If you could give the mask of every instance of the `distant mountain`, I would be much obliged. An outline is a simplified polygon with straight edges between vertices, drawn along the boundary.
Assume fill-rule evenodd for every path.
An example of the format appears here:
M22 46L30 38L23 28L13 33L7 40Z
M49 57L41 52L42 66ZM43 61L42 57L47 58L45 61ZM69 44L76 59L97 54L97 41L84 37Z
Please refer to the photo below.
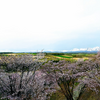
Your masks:
M77 49L79 48L73 48L75 49L69 51L99 51L100 49L100 47L95 47L93 48L83 48Z
M55 52L61 53L60 52L73 53L73 52L78 53L80 52L85 53L98 53L96 52L100 51L100 47L96 47L92 48L79 48L81 49L75 48L71 50L59 50L61 51L53 50L49 50L45 51L44 49L44 52L52 53Z

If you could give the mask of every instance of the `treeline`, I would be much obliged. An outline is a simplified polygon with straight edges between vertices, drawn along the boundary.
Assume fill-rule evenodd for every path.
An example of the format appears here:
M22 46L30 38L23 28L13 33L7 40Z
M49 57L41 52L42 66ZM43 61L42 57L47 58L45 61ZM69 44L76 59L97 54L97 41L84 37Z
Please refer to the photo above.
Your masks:
M78 58L87 57L91 57L97 54L97 53L92 54L94 53L89 54L91 53L45 53L45 55L52 55L57 56L64 55L72 57L80 57Z
M49 53L43 52L47 55L65 55L65 53Z
M12 54L14 52L0 52L0 54Z

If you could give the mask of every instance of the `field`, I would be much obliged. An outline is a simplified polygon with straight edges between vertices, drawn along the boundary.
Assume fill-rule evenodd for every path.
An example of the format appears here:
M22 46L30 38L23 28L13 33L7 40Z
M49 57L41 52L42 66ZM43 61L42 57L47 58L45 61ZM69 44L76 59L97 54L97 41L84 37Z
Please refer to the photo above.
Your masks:
M56 62L61 61L59 60L64 60L74 62L80 60L85 60L83 61L90 59L94 58L94 57L96 54L91 53L93 54L83 53L73 53L75 54L71 53L44 53L45 57L44 55L44 59L47 59L47 61L51 61L52 60ZM23 55L32 54L34 58L35 56L36 58L37 53L11 53L7 54L0 54L2 56L16 55Z
M98 54L94 54L80 53L73 54L71 53L44 53L44 57L43 55L38 55L42 58L39 60L39 62L44 61L46 62L44 63L48 63L50 61L54 61L52 62L56 63L60 61L64 61L63 60L70 62L68 63L75 63L79 61L87 61L91 59L91 60L94 59L96 58L94 57ZM98 95L94 92L88 89L89 90L85 90L83 94L82 94L80 99L78 100L98 100L100 92ZM51 94L53 95L50 96L50 100L66 100L65 95L62 93L58 91L55 92ZM0 54L0 58L1 60L2 56L6 57L13 56L27 55L28 53L10 53L8 54ZM31 54L32 54L34 60L35 58L36 60L37 54L38 53L29 53ZM41 73L40 75L35 76L37 77L41 77ZM39 73L39 69L38 71L35 73ZM42 68L43 67L40 67L40 71ZM27 69L24 70L26 70L25 72L26 74ZM45 79L41 78L43 82L43 80ZM17 71L13 72L16 73L16 72ZM76 100L78 99L73 99ZM3 100L2 98L1 100Z
M82 60L86 60L91 59L97 54L88 54L82 53L84 54L80 53L72 54L73 53L66 54L68 53L47 53L45 54L45 58L47 58L49 60L59 61L60 60L66 60L74 62L72 61Z

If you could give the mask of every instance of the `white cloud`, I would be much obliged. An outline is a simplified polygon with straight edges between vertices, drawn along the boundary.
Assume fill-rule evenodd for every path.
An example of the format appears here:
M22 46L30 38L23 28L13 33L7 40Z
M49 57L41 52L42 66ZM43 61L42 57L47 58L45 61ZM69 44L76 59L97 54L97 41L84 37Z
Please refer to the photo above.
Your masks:
M67 39L68 40L81 37L80 36L81 33L82 34L86 34L81 32L94 32L98 30L100 31L99 26L100 28L100 5L99 7L100 1L98 0L49 0L51 1L45 0L16 0L18 1L12 0L1 0L0 3L0 15L1 13L0 20L0 44L1 48L21 48L23 45L23 48L27 48L31 46L31 44L36 47L37 44L37 46L43 44L46 46L52 44L52 45L59 41Z

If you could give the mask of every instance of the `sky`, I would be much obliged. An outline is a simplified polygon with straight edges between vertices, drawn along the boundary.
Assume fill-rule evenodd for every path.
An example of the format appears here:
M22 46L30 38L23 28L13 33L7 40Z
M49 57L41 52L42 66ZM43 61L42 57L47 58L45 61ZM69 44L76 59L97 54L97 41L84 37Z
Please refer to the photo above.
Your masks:
M98 46L100 47L100 0L0 0L0 52L6 51L17 52L27 52L40 50L44 49L45 50L69 50L75 48L90 48Z

